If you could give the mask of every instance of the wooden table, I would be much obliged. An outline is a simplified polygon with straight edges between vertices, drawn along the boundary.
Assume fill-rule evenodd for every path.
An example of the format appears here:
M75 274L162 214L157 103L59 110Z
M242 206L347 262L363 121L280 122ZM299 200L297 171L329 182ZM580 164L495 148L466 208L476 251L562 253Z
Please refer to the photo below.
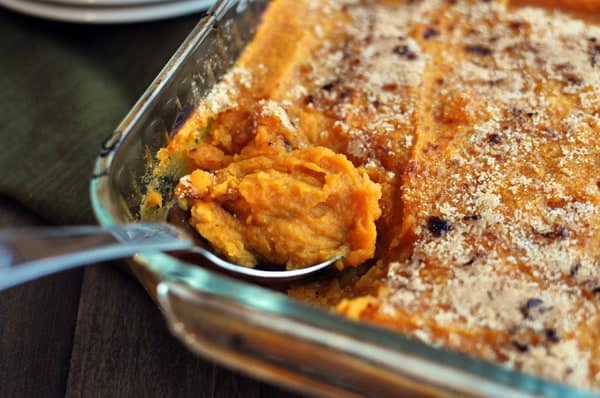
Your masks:
M138 283L117 267L105 263L52 276L0 293L0 397L188 397L287 397L295 395L222 368L207 360L197 358L169 333L158 309ZM89 159L84 159L82 177L90 174L100 139L110 133L200 17L194 16L156 23L126 26L93 27L38 20L0 9L0 84L0 138L5 140L13 134L37 134L41 138L77 129L86 129L94 135L91 149L81 144ZM14 192L0 192L0 227L45 224L30 209L35 208L42 214L44 204L57 204L38 197L32 192L15 189ZM46 211L46 218L58 223L78 223L92 220L86 195L87 181L67 188L63 196L81 197L81 213L60 214L60 206ZM6 165L0 172L0 183L6 182L14 169ZM113 84L112 91L99 103L97 97L106 84ZM28 164L27 155L19 155L15 167ZM68 148L59 148L58 156L72 156ZM18 204L15 198L23 203L36 204L25 208ZM79 100L69 102L75 95Z

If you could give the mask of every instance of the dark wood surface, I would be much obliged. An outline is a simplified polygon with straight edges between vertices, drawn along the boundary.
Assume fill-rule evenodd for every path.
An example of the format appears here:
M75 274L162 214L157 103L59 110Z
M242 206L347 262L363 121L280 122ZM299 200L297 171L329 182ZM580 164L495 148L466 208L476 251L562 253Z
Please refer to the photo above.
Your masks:
M245 398L272 397L297 397L298 395L260 382L220 367L212 362L195 356L169 333L158 309L138 283L115 264L103 264L50 276L0 293L0 397L241 397ZM0 197L0 227L42 224L26 210Z

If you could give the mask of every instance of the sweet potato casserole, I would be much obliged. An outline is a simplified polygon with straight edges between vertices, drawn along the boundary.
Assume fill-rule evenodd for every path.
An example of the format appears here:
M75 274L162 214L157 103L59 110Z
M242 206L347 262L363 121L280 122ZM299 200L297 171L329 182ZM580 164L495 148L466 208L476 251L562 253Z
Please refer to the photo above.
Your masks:
M180 179L175 192L180 207L190 212L192 225L220 252L249 267L261 261L277 262L294 269L340 253L344 256L337 268L313 280L289 287L291 297L329 307L349 317L394 329L430 344L464 352L547 378L589 388L600 389L600 27L588 16L600 11L600 1L541 0L534 3L475 0L362 1L358 0L306 1L274 0L256 36L232 70L216 86L158 154L156 176ZM151 184L144 207L166 207L165 199Z

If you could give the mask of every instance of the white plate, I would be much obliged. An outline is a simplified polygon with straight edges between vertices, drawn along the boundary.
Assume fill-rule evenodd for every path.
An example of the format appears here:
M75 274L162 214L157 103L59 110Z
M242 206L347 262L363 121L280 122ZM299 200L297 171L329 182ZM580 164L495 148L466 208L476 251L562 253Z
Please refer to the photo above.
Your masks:
M0 0L0 5L25 14L61 21L87 23L124 23L146 21L164 19L189 14L207 9L213 4L215 0L180 0L161 2L157 2L119 7L115 6L101 6L90 4L78 6L33 0Z
M65 4L75 6L101 6L124 6L145 4L152 3L165 2L169 1L174 2L179 0L32 0L44 3Z

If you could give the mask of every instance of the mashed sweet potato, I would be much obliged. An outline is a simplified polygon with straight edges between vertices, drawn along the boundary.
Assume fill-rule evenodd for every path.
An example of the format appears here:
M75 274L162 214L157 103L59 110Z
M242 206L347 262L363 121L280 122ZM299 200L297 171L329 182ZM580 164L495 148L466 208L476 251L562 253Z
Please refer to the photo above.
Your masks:
M364 171L358 169L344 156L323 147L307 148L236 159L224 168L211 172L198 169L182 180L175 190L182 206L191 210L191 222L199 233L228 258L240 264L252 266L259 262L283 264L289 269L305 267L341 255L343 264L355 266L374 256L376 233L374 221L381 214L377 203L381 195L379 186L371 181Z

